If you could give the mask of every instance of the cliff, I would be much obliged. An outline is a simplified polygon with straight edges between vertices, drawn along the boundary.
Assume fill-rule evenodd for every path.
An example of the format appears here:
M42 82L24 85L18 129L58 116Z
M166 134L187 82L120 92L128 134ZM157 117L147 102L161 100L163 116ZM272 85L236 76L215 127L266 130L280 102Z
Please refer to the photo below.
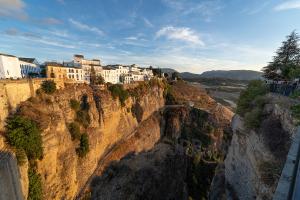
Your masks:
M43 158L37 161L37 172L41 174L43 193L43 199L73 199L79 190L83 187L98 165L98 164L118 142L125 140L135 133L137 129L142 129L143 126L147 126L153 127L153 133L149 136L141 133L140 140L143 141L142 145L136 145L136 151L141 151L153 146L153 145L160 137L159 127L157 134L154 133L156 120L151 120L151 115L158 110L164 105L163 86L158 84L147 87L147 92L139 95L138 99L134 97L129 97L123 106L117 98L113 98L111 94L108 90L100 90L83 84L77 85L68 85L63 89L58 90L52 95L48 95L41 93L35 97L32 97L18 106L17 114L30 119L36 122L42 131L43 151ZM89 148L90 150L86 156L82 158L76 154L76 149L79 145L78 141L72 139L71 135L68 128L69 124L77 120L78 116L77 112L70 107L70 99L88 105L89 124L87 127L81 126L81 132L86 132L89 139ZM26 197L28 191L27 171L20 168L24 195ZM139 108L139 118L134 114L136 104ZM148 122L142 123L142 122L149 118ZM146 129L143 133L147 133ZM140 127L139 124L144 124Z
M260 123L259 127L255 129L250 129L245 127L245 119L237 115L235 115L232 121L233 136L231 143L225 162L225 173L227 197L233 199L271 199L276 188L281 172L283 168L290 145L291 139L296 129L296 125L289 109L295 102L288 98L269 94L264 97L267 99L267 103L263 108L263 119Z

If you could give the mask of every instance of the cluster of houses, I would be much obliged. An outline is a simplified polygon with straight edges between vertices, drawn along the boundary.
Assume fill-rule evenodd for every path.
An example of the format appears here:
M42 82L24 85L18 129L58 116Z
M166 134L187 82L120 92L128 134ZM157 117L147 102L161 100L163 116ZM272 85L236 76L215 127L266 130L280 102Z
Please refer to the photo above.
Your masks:
M12 55L4 54L0 54L0 79L18 79L32 77L43 77L68 80L75 82L82 83L90 83L91 79L91 76L101 76L106 83L119 84L119 83L128 84L134 82L150 80L153 76L153 73L151 69L138 67L134 64L129 66L119 65L113 65L101 66L101 63L99 59L87 59L82 55L74 55L73 60L69 62L64 62L60 63L56 62L46 62L43 64L39 64L36 59L32 58L20 58Z

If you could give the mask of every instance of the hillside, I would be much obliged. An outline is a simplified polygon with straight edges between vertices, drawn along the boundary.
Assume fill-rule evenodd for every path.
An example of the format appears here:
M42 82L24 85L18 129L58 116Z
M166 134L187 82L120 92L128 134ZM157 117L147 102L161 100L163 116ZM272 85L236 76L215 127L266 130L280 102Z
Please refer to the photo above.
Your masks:
M181 77L185 79L186 78L223 78L227 79L244 80L250 80L257 79L261 78L262 72L257 71L245 70L228 70L230 71L222 70L217 70L213 71L208 71L204 72L201 74L200 75L187 72L181 73Z

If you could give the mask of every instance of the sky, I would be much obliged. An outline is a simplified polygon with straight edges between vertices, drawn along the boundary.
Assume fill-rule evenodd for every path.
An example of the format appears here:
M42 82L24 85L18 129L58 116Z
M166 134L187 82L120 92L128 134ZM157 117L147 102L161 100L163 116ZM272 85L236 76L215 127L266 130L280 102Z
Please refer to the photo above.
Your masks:
M173 68L181 72L187 71L195 73L211 70L233 70L238 69L259 70L269 62L277 49L288 34L294 30L300 31L300 0L90 0L86 1L80 0L0 0L0 52L15 55L21 57L36 57L39 62L50 61L71 61L74 54L83 54L87 58L96 58L101 59L102 64L137 64L141 66L151 66Z

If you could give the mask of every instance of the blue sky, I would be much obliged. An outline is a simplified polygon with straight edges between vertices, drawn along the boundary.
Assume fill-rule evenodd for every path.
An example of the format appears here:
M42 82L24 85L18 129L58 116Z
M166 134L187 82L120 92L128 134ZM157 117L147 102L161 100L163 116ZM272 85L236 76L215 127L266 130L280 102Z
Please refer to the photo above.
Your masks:
M243 69L260 70L272 57L274 52L289 33L294 30L300 31L300 0L162 0L90 0L86 1L78 0L0 0L0 52L29 57L35 57L42 62L48 60L66 61L71 60L73 54L83 54L88 58L100 58L103 64L130 64L134 63L144 66L170 67L182 71L188 71L198 73L209 70L232 69Z

